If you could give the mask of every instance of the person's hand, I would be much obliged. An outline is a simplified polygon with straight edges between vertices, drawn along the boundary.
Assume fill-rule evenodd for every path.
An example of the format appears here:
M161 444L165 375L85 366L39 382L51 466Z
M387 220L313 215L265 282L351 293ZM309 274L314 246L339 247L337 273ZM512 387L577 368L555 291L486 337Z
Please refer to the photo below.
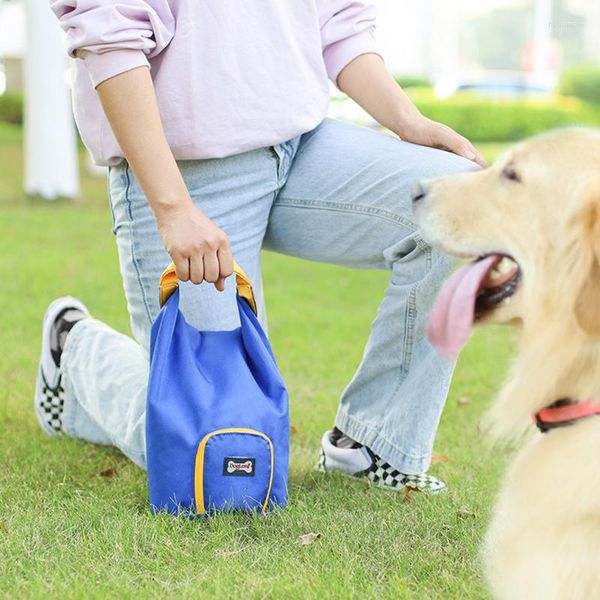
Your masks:
M449 151L475 162L481 166L486 168L487 164L483 157L470 141L459 134L449 127L441 123L429 119L420 114L414 118L407 119L400 130L396 132L402 140L417 144L441 149Z
M213 283L218 291L225 291L225 279L233 273L233 259L227 235L190 202L161 211L157 218L158 228L162 242L174 262L178 279L182 281L191 281L196 284L206 281Z

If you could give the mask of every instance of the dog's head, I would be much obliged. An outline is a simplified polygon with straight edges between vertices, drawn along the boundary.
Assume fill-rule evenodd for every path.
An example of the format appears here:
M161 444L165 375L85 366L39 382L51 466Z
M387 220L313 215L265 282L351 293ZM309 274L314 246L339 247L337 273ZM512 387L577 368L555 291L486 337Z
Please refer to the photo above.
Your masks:
M488 169L424 182L414 197L416 219L426 240L450 254L470 261L449 279L434 306L430 320L429 336L441 351L449 356L456 354L467 338L472 323L485 320L522 324L525 343L521 343L522 391L536 397L528 402L530 410L559 398L559 394L592 393L592 384L584 385L585 377L579 377L580 390L568 389L579 368L589 368L588 356L600 356L600 133L583 129L569 129L534 138L513 148ZM534 378L539 394L532 392ZM519 395L514 385L509 393ZM556 398L543 398L555 393Z
M451 279L451 289L447 289L447 306L437 307L440 319L450 318L454 314L468 310L476 321L487 319L497 322L525 322L550 309L561 311L561 315L553 314L552 318L572 317L581 331L589 335L600 335L600 134L586 129L562 131L532 139L517 146L502 157L490 169L424 182L415 198L415 213L425 239L448 253L472 261Z

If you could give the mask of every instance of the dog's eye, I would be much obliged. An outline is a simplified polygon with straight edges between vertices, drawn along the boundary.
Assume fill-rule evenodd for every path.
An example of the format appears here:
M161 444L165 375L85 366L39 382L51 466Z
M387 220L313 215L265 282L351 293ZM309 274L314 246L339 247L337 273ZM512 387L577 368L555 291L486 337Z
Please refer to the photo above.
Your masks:
M510 166L506 166L502 172L502 177L510 181L517 182L522 182L520 174L516 171L514 167Z

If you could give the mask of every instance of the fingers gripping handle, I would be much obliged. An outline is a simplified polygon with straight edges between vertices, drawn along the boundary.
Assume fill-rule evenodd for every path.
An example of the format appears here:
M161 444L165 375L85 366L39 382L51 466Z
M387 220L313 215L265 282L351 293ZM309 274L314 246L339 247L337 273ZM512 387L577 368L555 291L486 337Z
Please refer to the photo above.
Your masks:
M257 307L255 298L251 283L243 269L234 260L234 272L236 276L237 294L248 302L254 313L257 314ZM178 287L178 279L176 273L175 266L173 262L161 274L159 291L160 305L162 307L168 299L175 291Z

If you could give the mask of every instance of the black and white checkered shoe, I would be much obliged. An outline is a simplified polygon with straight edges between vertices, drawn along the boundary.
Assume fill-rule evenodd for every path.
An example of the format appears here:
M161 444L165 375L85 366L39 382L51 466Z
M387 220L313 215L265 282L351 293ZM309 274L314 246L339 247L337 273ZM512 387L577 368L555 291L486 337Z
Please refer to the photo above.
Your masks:
M322 438L319 460L317 470L321 472L339 472L353 478L364 479L379 487L394 491L400 491L406 488L412 488L430 494L436 494L444 490L446 486L443 482L432 476L427 474L416 475L404 474L393 467L364 446L350 440L338 430L334 429L325 433Z
M67 336L73 326L82 319L89 316L89 311L83 303L71 297L62 297L51 303L46 311L43 322L42 345L34 402L34 406L37 418L43 430L50 435L58 435L62 433L62 418L65 392L62 383L62 374L60 370L60 360Z

